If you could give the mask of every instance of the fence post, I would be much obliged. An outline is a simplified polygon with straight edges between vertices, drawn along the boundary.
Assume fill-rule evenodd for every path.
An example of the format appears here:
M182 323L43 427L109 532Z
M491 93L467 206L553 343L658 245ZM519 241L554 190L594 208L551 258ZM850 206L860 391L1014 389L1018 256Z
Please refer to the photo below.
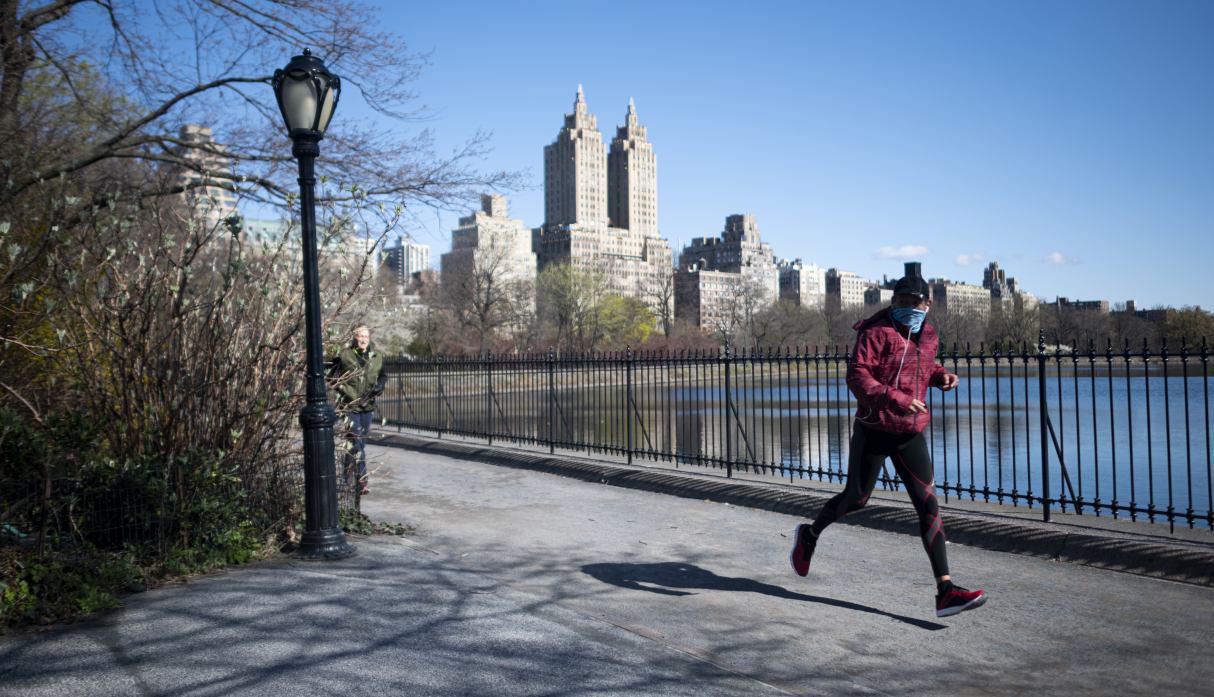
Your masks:
M407 365L405 358L400 358L397 362L398 369L397 374L397 390L396 411L398 419L397 423L398 433L401 432L405 416L404 372Z
M443 386L442 375L442 355L436 357L436 368L438 388L438 398L437 405L438 411L437 434L437 438L441 439L447 417L447 413L444 408L446 403Z
M1043 330L1039 335L1037 358L1038 366L1039 414L1039 423L1041 447L1041 467L1042 485L1041 483L1043 522L1050 522L1051 518L1050 505L1049 464L1048 423L1046 384L1046 367L1045 338Z
M555 348L550 348L548 352L547 361L548 401L548 438L550 454L554 454L555 450L554 432L555 420L554 408L555 404L554 382Z
M732 424L730 420L732 409L731 380L731 362L732 348L727 340L724 347L724 382L725 400L723 425L726 443L725 452L725 462L727 470L727 477L732 477Z
M626 369L626 377L627 383L626 387L627 435L627 463L631 465L633 460L634 438L634 423L633 425L634 411L633 372L633 353L631 347L627 346L625 351Z
M494 433L493 424L493 404L494 400L492 376L492 354L486 354L484 363L486 376L487 388L486 404L487 424L487 433L488 445L492 446Z

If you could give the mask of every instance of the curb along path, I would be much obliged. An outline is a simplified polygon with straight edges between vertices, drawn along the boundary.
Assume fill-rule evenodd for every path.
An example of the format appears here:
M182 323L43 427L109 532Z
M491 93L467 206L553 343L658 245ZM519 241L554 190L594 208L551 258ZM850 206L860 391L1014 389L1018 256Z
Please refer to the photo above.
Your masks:
M946 531L951 542L997 551L1033 556L1198 585L1214 587L1214 535L1209 544L1137 540L1113 532L1102 534L1053 524L1013 519L941 506L946 513ZM813 517L831 495L804 490L795 486L733 480L698 473L588 461L553 455L408 435L373 431L367 442L383 446L410 449L496 465L533 470L581 480L689 498L703 499L809 518ZM918 520L910 506L893 505L872 499L864 509L848 515L841 523L918 536Z

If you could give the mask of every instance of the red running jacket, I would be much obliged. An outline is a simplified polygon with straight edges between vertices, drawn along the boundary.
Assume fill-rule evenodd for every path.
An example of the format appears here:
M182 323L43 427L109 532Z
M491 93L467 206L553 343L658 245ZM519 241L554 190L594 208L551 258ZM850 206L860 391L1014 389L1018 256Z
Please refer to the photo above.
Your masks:
M930 413L912 414L907 410L914 398L926 403L926 391L929 386L942 386L946 369L935 362L938 340L934 327L925 321L917 341L913 338L907 339L907 328L897 325L890 314L888 307L867 319L856 323L853 327L858 332L855 347L846 374L847 386L859 401L855 419L867 426L890 433L911 434L922 432L930 422Z

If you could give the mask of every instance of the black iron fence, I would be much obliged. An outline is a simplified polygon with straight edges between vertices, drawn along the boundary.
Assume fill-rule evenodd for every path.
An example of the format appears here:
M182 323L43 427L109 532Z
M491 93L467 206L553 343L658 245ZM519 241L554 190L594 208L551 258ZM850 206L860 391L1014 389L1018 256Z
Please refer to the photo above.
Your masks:
M734 351L725 350L674 354L638 352L457 357L386 362L387 386L379 401L380 416L397 427L502 441L660 461L787 478L844 481L855 403L845 384L848 348ZM934 415L926 435L936 464L938 489L947 497L1039 508L1048 522L1051 509L1213 527L1208 352L1204 338L1196 349L1182 340L1178 349L1120 346L1037 346L953 347L938 358L962 379L959 389L946 393L930 389L928 406ZM882 487L899 488L899 480L883 472Z

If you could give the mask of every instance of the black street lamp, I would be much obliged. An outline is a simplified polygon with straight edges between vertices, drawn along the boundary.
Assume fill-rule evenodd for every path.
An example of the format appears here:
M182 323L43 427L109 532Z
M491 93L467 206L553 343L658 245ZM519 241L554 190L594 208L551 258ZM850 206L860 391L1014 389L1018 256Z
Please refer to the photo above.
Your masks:
M305 529L296 557L309 560L339 559L353 555L356 549L346 538L338 523L333 427L337 416L327 400L324 369L316 238L314 189L315 185L314 162L319 153L318 145L332 117L340 92L340 79L327 71L322 61L306 49L273 75L272 85L293 146L292 154L298 159L301 201L307 358L306 375L306 404L300 414L304 445L305 489Z

